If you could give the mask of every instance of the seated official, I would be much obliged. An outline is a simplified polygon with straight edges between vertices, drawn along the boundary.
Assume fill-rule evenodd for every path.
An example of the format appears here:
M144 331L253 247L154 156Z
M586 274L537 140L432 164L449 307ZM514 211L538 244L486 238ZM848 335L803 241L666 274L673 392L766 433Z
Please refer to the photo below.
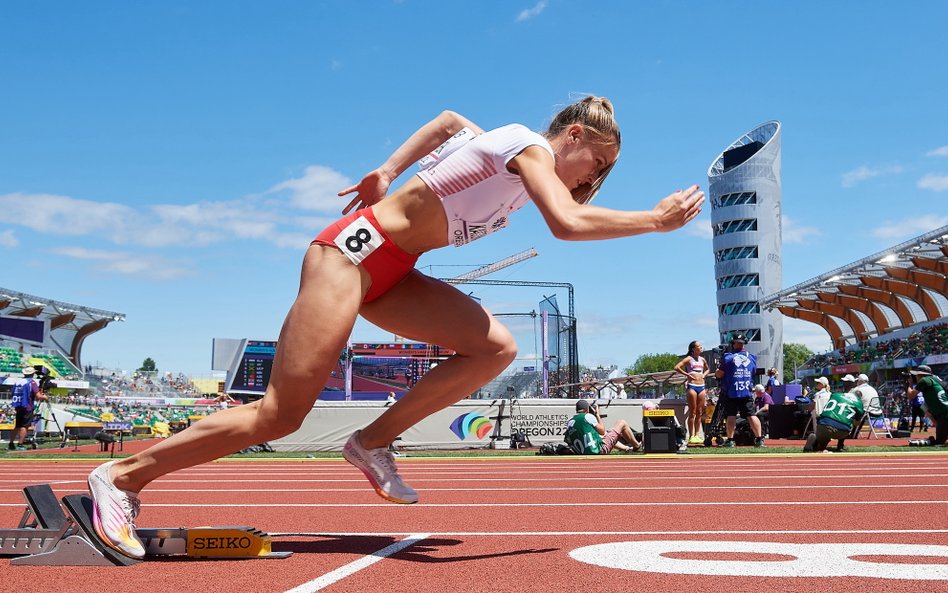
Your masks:
M856 421L864 415L864 409L861 398L852 392L845 393L831 393L817 419L815 432L810 434L803 449L804 452L828 452L827 445L833 439L839 439L838 450L844 450L844 441L849 435Z
M769 432L769 427L768 423L770 407L775 404L770 394L762 384L756 384L754 388L754 398L756 411L756 415L761 423L761 433L765 435Z
M641 445L624 419L616 423L615 427L607 432L601 418L597 403L581 399L576 402L576 415L568 421L564 439L574 453L587 455L604 454L609 454L613 448L625 451L637 451Z

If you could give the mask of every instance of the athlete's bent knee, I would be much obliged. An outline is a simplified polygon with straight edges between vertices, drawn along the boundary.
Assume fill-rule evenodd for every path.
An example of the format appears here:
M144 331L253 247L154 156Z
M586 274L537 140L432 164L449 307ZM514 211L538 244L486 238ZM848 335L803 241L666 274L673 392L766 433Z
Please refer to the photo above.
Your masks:
M289 435L299 429L310 409L303 409L299 407L276 408L271 406L261 406L257 414L255 431L261 438L262 442L273 440Z

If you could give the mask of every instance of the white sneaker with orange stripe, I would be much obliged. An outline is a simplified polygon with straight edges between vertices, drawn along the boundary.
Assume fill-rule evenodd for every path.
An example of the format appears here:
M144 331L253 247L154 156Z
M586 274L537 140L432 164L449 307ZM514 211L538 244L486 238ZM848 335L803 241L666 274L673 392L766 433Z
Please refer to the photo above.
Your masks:
M397 471L392 454L385 448L367 449L362 446L359 440L360 431L356 431L349 438L343 449L343 456L350 463L362 471L378 494L383 498L392 502L403 504L412 504L418 502L418 495L415 490L403 482Z
M95 531L101 540L110 547L123 554L132 558L142 558L145 554L145 549L135 530L135 520L139 514L140 502L138 494L117 488L113 483L110 474L111 465L116 462L110 461L93 470L87 479L93 502L93 523Z

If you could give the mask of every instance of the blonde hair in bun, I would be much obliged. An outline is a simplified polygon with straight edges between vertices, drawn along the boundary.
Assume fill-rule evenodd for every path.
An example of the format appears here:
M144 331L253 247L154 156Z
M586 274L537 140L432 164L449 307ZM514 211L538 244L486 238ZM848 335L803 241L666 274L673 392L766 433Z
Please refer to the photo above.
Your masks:
M596 141L605 144L615 144L617 149L621 149L621 134L616 120L614 107L610 100L604 97L588 96L566 107L554 116L545 134L546 138L552 138L572 124L581 124L588 136ZM592 184L583 184L571 191L573 199L579 203L584 204L591 202L614 165L612 162Z

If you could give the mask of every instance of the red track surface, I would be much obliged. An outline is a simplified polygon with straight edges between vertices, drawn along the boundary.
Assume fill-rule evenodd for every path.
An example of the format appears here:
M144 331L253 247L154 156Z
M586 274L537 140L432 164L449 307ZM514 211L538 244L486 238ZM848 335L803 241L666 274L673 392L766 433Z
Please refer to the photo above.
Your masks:
M178 472L155 482L145 493L141 526L251 525L272 533L308 533L275 538L274 549L294 551L290 559L241 561L152 560L128 568L72 567L15 567L0 558L0 574L7 590L32 590L40 583L68 590L79 584L116 593L190 589L204 592L371 591L424 593L457 590L476 592L571 591L578 589L716 591L885 591L889 593L948 590L948 455L920 452L895 456L864 454L792 456L640 457L579 458L399 459L404 477L420 491L422 503L409 506L388 504L377 497L359 472L340 461L220 462ZM23 461L0 464L0 527L15 527L23 508L20 490L26 484L50 482L59 496L85 490L85 478L93 462ZM895 544L926 544L905 557ZM404 548L391 554L383 549L400 541ZM847 576L864 570L877 571L877 576ZM685 566L697 567L698 574L679 574ZM922 571L935 580L919 580Z

